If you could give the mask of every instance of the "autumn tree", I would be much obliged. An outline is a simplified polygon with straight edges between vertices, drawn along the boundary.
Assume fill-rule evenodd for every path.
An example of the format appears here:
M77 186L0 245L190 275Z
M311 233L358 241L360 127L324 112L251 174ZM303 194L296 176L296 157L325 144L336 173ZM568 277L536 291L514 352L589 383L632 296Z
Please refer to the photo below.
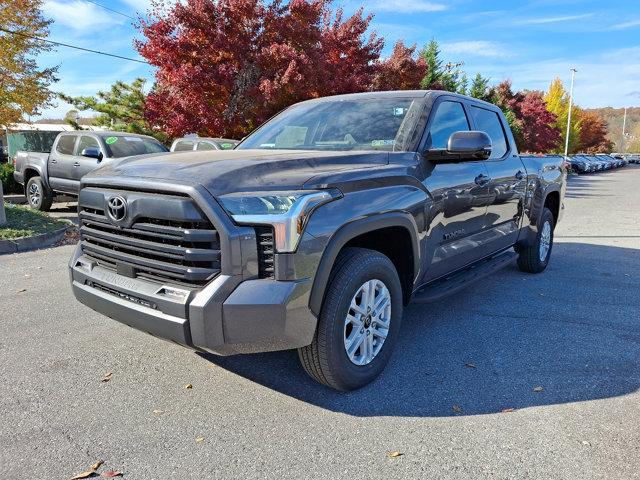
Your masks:
M51 105L53 95L48 86L57 80L55 76L56 68L39 69L35 59L38 54L51 50L50 45L34 37L47 38L51 21L44 18L41 13L42 0L3 0L0 5L0 125L6 125L22 121L28 116L36 115L44 108Z
M519 110L519 105L523 99L523 95L519 92L513 92L510 80L505 80L493 87L487 93L488 100L500 107L506 118L518 146L520 148L523 143L522 132L524 127L523 122L518 116Z
M580 125L579 150L589 154L602 153L610 153L614 147L613 143L607 137L608 133L606 124L603 118L596 113L584 110L580 112Z
M569 94L564 88L562 81L558 77L552 81L548 91L544 94L544 99L547 105L547 109L556 116L556 121L555 125L561 133L561 138L566 140L569 108ZM571 123L569 133L569 153L576 153L580 147L580 121L579 108L574 105L572 109ZM562 140L554 151L557 153L564 153L564 142Z
M516 111L516 115L521 122L522 127L520 136L521 140L519 147L521 151L541 153L545 153L551 151L561 142L561 137L559 129L555 126L556 122L556 116L547 110L547 106L543 97L543 93L538 91L531 91L524 94L522 100L517 106Z
M366 33L372 17L364 15L362 10L347 18L342 10L332 11L329 0L186 0L175 4L162 11L156 10L149 20L141 20L140 29L146 39L136 42L137 50L156 68L156 88L149 94L146 105L146 117L169 135L176 136L191 132L212 136L242 137L278 111L298 101L315 97L368 90L373 80L383 41L375 35Z
M371 90L377 91L394 90L407 90L420 88L420 83L426 72L426 65L423 58L416 54L416 45L409 47L405 46L402 41L398 41L394 46L392 53L388 58L378 62L371 86Z
M88 96L70 97L63 94L59 95L61 99L71 104L78 110L98 112L98 114L93 121L94 125L106 127L111 130L156 136L161 141L165 140L164 135L150 126L145 118L146 95L144 88L146 82L145 78L137 78L130 84L120 81L116 82L109 91L100 91L94 96ZM66 118L67 122L76 128L80 128L73 118Z

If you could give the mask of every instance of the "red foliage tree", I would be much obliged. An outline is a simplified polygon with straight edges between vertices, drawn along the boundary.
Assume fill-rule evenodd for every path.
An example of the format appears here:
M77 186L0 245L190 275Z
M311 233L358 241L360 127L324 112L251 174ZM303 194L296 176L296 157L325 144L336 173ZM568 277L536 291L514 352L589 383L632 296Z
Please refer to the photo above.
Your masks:
M146 116L150 122L172 137L193 132L208 136L241 137L283 108L295 102L314 97L368 90L372 82L383 41L374 34L365 37L372 16L364 16L362 10L345 19L341 9L332 14L329 0L292 0L285 4L284 0L185 0L163 10L157 9L150 20L142 20L140 28L146 39L135 44L141 55L157 68L155 89L148 95Z
M613 143L607 137L608 132L606 123L596 112L581 111L580 116L580 136L579 149L589 154L602 153L608 153L612 151L614 147Z
M546 105L542 92L534 91L530 91L525 94L517 107L516 115L522 122L521 139L522 143L518 146L522 151L537 152L543 153L554 149L561 141L561 136L560 132L554 125L556 121L556 115L548 111Z
M377 71L373 79L371 90L377 91L394 90L402 90L419 89L421 80L427 74L427 65L423 58L416 53L417 46L406 47L402 41L398 41L394 46L391 56L379 62L377 66Z

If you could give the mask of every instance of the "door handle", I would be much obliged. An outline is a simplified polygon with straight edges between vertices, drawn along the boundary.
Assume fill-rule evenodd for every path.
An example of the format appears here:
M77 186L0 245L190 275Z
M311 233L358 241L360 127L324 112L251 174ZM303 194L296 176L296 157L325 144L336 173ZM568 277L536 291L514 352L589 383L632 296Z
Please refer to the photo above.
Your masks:
M75 167L79 167L80 165L80 163L79 162L75 162L73 166Z
M480 186L483 186L490 182L491 178L489 176L482 174L481 174L474 178L475 183Z
M520 170L515 174L515 178L518 180L521 180L525 178L525 173Z

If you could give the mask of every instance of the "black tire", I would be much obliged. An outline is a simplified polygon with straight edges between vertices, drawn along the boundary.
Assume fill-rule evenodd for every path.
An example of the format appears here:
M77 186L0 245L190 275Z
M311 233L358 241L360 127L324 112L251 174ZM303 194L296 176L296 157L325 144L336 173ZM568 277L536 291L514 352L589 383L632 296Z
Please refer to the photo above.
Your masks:
M28 204L31 208L42 211L49 211L53 202L53 196L50 190L45 187L40 176L34 176L29 179L25 188L25 192Z
M316 331L313 342L308 346L298 349L299 358L305 371L315 380L337 390L346 391L361 388L374 380L382 372L389 360L394 349L402 320L403 302L402 290L398 274L393 264L388 257L376 251L360 248L346 248L339 255L330 276ZM368 364L357 365L351 361L345 349L345 321L353 297L366 282L376 279L381 281L388 290L391 303L389 330L378 352ZM375 326L369 314L370 325Z
M517 262L521 271L529 273L539 273L545 270L548 265L553 246L554 231L555 225L555 219L553 214L546 206L543 211L537 235L534 243L530 246L520 246L517 251L519 255ZM547 223L549 227L549 242L545 257L541 260L541 248L543 232Z

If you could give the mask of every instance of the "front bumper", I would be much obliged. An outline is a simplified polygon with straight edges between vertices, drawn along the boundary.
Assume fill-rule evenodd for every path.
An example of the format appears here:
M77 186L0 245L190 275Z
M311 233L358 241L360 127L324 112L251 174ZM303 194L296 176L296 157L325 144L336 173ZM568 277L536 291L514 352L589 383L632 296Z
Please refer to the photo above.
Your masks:
M72 289L77 299L94 310L120 322L158 337L195 349L225 355L292 349L308 345L312 342L317 320L308 307L311 279L284 281L260 279L242 281L242 275L219 275L201 290L171 285L164 285L144 279L125 277L98 265L83 255L78 246L69 264Z

